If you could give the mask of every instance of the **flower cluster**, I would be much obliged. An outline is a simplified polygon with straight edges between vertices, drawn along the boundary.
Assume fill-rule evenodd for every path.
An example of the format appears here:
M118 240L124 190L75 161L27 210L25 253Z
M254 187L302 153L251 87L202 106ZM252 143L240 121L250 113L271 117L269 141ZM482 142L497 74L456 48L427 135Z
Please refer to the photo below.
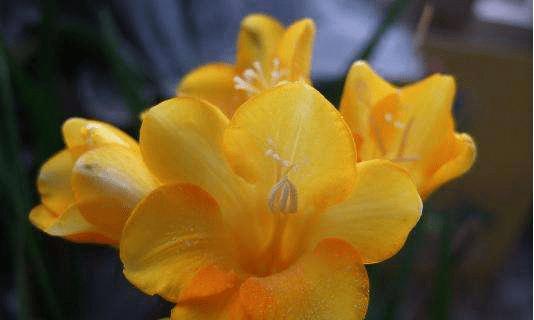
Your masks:
M177 88L177 97L162 102L143 113L139 142L108 124L76 118L65 122L63 130L66 147L42 166L37 183L42 202L29 213L31 222L46 233L74 241L109 244L118 247L126 278L146 294L157 294L176 304L171 319L364 319L368 305L369 285L364 265L384 261L399 251L421 215L423 198L442 184L468 170L474 161L476 149L469 135L455 133L451 111L455 90L454 81L450 76L436 75L400 89L384 81L365 62L356 62L348 74L339 111L310 84L311 53L315 30L314 21L303 19L286 28L272 18L262 15L250 15L243 20L238 39L236 64L211 64L198 68L186 76Z

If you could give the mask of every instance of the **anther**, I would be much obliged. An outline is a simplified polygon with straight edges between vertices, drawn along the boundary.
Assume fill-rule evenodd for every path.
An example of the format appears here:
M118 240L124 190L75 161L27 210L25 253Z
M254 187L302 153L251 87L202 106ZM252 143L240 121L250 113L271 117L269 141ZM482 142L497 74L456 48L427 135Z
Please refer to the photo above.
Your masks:
M298 197L297 190L293 183L289 180L287 176L285 176L273 186L269 194L268 201L268 206L272 213L293 213L297 212L298 206Z
M403 122L399 121L395 121L394 124L394 125L397 129L401 129L405 128L405 124Z

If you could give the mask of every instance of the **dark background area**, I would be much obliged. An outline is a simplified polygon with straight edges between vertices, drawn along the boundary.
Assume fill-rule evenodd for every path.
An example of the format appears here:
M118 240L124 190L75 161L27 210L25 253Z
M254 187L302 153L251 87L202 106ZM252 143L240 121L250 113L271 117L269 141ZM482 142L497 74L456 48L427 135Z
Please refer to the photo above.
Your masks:
M0 319L155 319L167 316L172 305L159 298L143 295L126 281L115 249L101 246L79 245L45 235L31 226L27 218L30 208L38 202L34 185L38 167L62 146L60 124L70 116L95 118L112 123L137 137L138 115L144 109L174 95L175 86L183 75L198 65L214 61L232 62L240 20L249 13L262 12L270 14L287 24L302 17L312 17L317 25L312 75L315 86L337 105L346 70L355 59L366 58L380 74L399 85L414 81L434 72L450 73L456 77L458 89L455 111L459 131L469 132L477 142L478 158L474 168L463 177L444 186L426 201L423 216L401 253L384 263L368 266L371 283L371 298L367 319L532 319L532 0L475 0L423 1L417 0L347 1L299 0L255 1L222 0L178 1L57 1L3 0L0 4L0 221L1 225L0 278Z

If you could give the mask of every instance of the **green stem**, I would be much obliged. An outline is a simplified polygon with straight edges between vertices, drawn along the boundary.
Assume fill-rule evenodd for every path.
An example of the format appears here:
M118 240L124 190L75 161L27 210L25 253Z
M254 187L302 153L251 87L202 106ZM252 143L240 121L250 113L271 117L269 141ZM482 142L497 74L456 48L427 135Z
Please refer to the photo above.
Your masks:
M365 47L357 54L358 59L366 60L371 56L382 37L385 33L390 28L400 15L406 7L410 0L396 0L391 3L387 10L385 15L381 22L374 31L370 39L367 43Z
M439 263L436 274L435 286L433 290L432 303L430 310L431 319L442 320L448 319L449 315L449 308L452 295L452 288L451 284L453 276L452 268L453 262L453 258L451 254L451 247L453 226L454 224L452 213L448 218L444 219L440 232Z
M32 235L27 218L32 198L27 174L24 169L19 158L20 152L20 144L17 121L11 85L10 68L8 64L8 57L3 45L3 39L0 38L0 100L2 104L1 115L2 122L0 126L2 128L0 160L2 184L9 187L3 190L8 195L13 213L10 221L14 222L7 226L14 257L13 265L18 304L18 319L30 319L30 312L28 282L28 263L26 253L32 258L32 265L36 266L33 270L36 274L46 297L46 305L55 319L59 319L61 314L50 284L48 274L38 254L37 244Z
M397 318L397 311L399 306L403 301L405 291L409 284L410 278L417 255L417 252L421 245L426 234L425 232L424 219L427 215L424 213L403 248L403 255L398 263L400 266L393 276L393 281L392 286L394 290L387 299L386 305L383 318L385 320L392 320Z

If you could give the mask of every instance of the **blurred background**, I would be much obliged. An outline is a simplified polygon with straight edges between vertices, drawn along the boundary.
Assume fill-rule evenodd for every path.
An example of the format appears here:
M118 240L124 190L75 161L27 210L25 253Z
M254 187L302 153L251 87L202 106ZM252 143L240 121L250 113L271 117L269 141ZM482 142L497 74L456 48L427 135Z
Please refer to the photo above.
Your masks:
M458 83L455 113L459 130L469 132L478 143L478 159L473 169L465 176L444 186L426 201L423 216L401 253L385 263L367 266L372 283L368 319L532 319L532 0L454 0L432 1L412 0L352 1L292 0L258 1L228 0L140 1L60 1L2 0L0 6L0 204L1 213L0 319L155 319L168 315L171 305L160 298L144 296L126 281L115 250L107 247L74 244L44 235L29 224L26 214L37 201L34 184L39 165L62 147L60 124L70 116L95 118L112 123L137 136L140 111L174 95L175 85L185 73L201 64L216 61L233 62L240 19L251 12L269 13L286 24L301 17L312 17L317 25L313 67L314 85L337 105L347 68L357 59L367 59L384 77L400 85L436 72L453 73Z

